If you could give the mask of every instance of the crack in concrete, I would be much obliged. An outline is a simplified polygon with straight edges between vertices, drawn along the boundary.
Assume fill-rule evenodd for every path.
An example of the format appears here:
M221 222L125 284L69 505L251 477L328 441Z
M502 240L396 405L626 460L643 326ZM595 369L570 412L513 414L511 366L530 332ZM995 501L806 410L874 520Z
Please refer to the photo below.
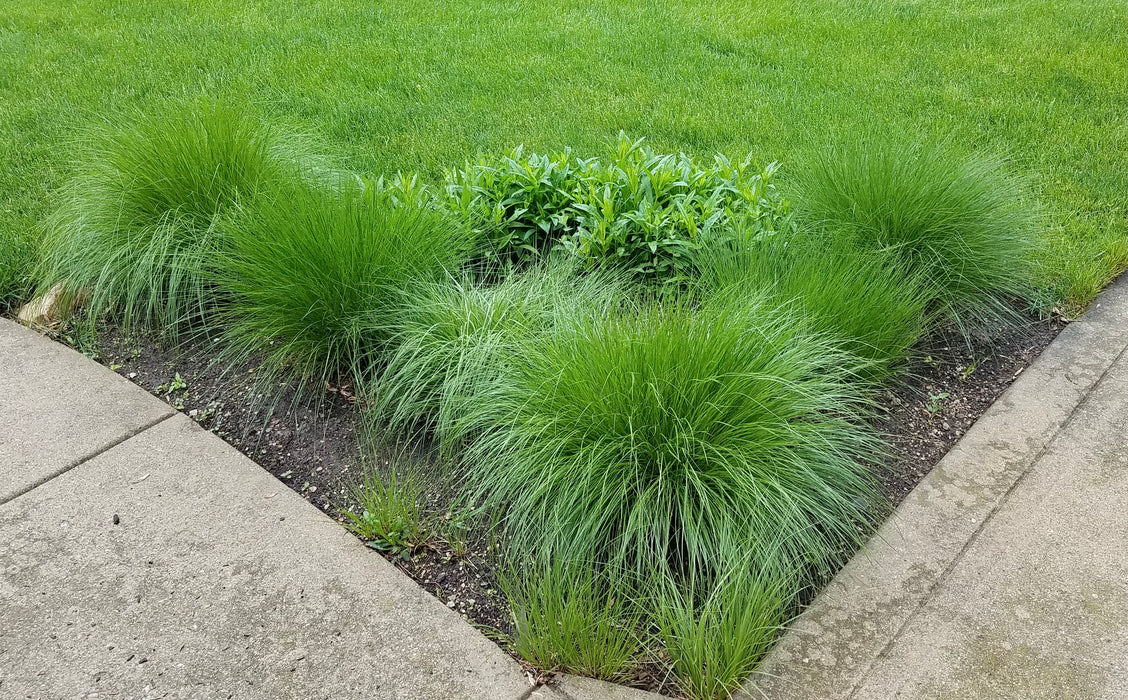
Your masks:
M26 487L6 498L0 498L0 506L5 505L81 465L103 454L134 437L177 415L178 411L170 408L170 412L129 431L112 441L98 448L86 456L73 460L51 473L33 482Z

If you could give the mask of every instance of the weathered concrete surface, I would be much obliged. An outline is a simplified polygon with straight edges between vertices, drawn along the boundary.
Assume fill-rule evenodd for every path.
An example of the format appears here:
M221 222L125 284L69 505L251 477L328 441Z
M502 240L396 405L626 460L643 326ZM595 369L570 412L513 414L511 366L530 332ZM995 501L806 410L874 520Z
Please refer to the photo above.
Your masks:
M551 680L551 685L540 686L530 695L529 700L660 700L666 696L590 678L566 674L560 674Z
M15 323L0 318L0 504L59 472L174 413L172 409L121 377L99 366L80 354Z
M0 507L0 697L323 698L473 698L515 700L532 690L519 666L464 621L269 474L185 417L176 415Z
M925 606L898 635L890 649L875 663L853 697L880 700L888 698L1061 698L1065 699L1128 698L1128 354L1123 355L1005 502L938 587Z
M900 506L865 548L850 562L774 649L746 690L751 697L788 698L846 698L869 682L870 674L893 669L881 665L905 629L932 596L947 573L957 566L970 542L982 531L1022 477L1045 457L1044 452L1128 345L1128 276L1107 290L1086 316L1070 325L1000 398ZM901 676L907 679L924 670L901 666ZM1105 442L1123 442L1122 432L1103 436ZM935 645L953 642L936 637ZM921 698L934 696L919 688ZM1030 553L1035 561L1041 552Z
M567 674L562 674L555 679L555 689L570 700L659 700L665 696L589 678Z

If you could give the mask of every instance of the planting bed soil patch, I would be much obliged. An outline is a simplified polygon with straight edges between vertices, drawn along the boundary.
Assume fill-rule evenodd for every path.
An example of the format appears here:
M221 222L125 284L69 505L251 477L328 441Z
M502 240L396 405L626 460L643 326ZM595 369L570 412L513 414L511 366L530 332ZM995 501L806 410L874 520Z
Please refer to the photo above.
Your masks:
M169 403L249 457L331 517L345 523L341 508L352 504L352 490L362 481L366 461L381 458L363 455L360 446L363 425L362 414L348 387L331 387L310 400L295 402L295 386L279 383L275 396L261 397L254 364L224 371L217 365L206 343L173 351L152 338L124 335L110 330L98 339L98 359L121 375ZM446 542L432 540L409 560L394 555L386 558L432 594L487 631L509 632L509 617L488 564L485 544L471 540L465 556L455 557ZM423 491L433 507L440 494ZM178 375L184 386L169 392Z
M881 391L876 399L888 410L878 426L889 442L890 456L880 474L886 495L894 506L900 503L987 409L1052 341L1065 326L1065 322L1055 317L1045 321L1032 321L1025 329L1011 332L992 341L970 348L964 338L955 332L937 334L921 350L925 355L915 360L902 381Z
M329 386L314 399L296 403L294 386L280 382L271 396L264 396L253 364L221 372L213 362L215 354L207 342L173 351L149 337L130 337L110 330L98 337L98 359L112 369L177 408L245 454L326 513L342 522L341 508L350 505L352 491L363 477L366 457L361 447L362 413L349 387ZM902 380L881 391L876 400L887 410L877 426L888 437L890 456L880 474L886 494L893 504L899 503L980 416L1066 325L1061 320L1033 321L1026 327L971 347L957 333L937 333L920 351ZM459 558L445 541L436 540L419 549L410 560L385 553L386 557L419 584L487 633L511 632L511 619L492 570L484 540L471 537L468 550ZM654 690L671 692L663 673L643 671L632 684ZM441 510L441 494L424 484L424 493L432 510Z

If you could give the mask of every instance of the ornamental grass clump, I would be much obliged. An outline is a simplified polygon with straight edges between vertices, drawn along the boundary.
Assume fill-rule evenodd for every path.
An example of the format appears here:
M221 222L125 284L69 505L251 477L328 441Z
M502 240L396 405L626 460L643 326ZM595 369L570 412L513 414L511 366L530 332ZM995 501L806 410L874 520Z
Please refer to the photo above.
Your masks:
M441 279L459 269L471 245L467 229L441 213L413 206L396 206L350 179L335 187L303 183L278 188L242 212L238 222L225 230L227 252L219 261L218 280L233 298L223 317L227 355L234 363L249 357L261 359L269 373L284 369L303 381L330 381L342 374L355 378L385 351L404 303L404 290L416 283Z
M694 700L718 700L729 697L752 672L771 647L776 635L787 620L796 594L795 579L781 574L758 574L750 561L741 566L734 566L712 580L689 579L677 582L668 577L657 577L651 587L649 617L657 631L657 636L669 659L669 664L682 693Z
M75 176L63 192L61 205L47 223L37 278L40 294L61 283L68 294L85 297L88 316L94 320L109 311L122 327L142 326L175 335L184 328L209 318L218 298L209 265L223 248L219 224L240 207L254 201L264 189L300 178L305 157L242 109L220 102L201 102L174 106L160 112L110 120L79 144L81 155Z
M489 414L493 394L505 386L507 365L531 338L548 331L558 318L579 312L608 312L620 302L626 284L612 274L579 275L567 263L533 267L521 272L511 271L499 284L486 284L464 276L413 282L404 298L404 308L395 321L394 349L366 392L372 402L370 412L379 431L423 429L432 433L448 453L467 438L492 426L496 417Z
M932 293L927 281L910 272L904 262L888 251L859 249L850 242L809 231L801 231L793 236L772 236L756 239L739 235L702 251L695 262L700 274L695 283L702 295L765 297L792 310L810 329L829 335L843 349L869 362L861 370L865 378L876 381L885 379L909 358L912 348L930 328L932 314L929 308Z
M859 362L824 336L809 333L795 316L756 298L723 299L699 308L683 303L646 303L618 313L575 313L513 354L499 389L480 403L494 427L478 436L468 448L469 475L477 501L495 509L511 548L551 559L607 563L642 582L657 568L709 578L738 562L753 561L768 570L775 561L784 569L805 568L816 575L829 573L865 535L865 525L878 502L872 478L862 462L878 455L882 444L862 422L866 403L856 378Z
M806 222L865 251L876 251L896 256L911 276L927 279L934 307L966 332L989 325L1013 323L1020 319L1010 303L1030 296L1034 273L1031 263L1037 236L1035 213L1020 182L1007 175L1000 160L985 156L963 156L942 147L902 145L880 140L827 151L815 159L798 179L795 212Z
M513 631L508 640L515 651L537 667L613 681L623 681L629 676L644 653L645 628L641 609L607 572L581 563L556 561L549 562L515 556L500 573L499 581L513 614Z

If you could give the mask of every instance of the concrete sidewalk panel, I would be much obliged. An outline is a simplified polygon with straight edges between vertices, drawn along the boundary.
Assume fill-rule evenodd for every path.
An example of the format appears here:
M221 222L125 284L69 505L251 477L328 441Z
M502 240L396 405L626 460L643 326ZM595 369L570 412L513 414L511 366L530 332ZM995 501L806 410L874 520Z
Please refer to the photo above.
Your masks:
M172 408L108 369L98 365L77 352L10 321L0 319L0 504L75 464L175 412Z
M1104 293L1085 316L1068 326L977 422L902 503L861 552L850 561L777 644L746 688L748 697L843 699L860 682L903 626L930 596L934 587L1017 482L1027 471L1128 344L1128 276L1124 276Z
M998 699L1061 698L1073 699L1128 698L1128 441L1128 355L1123 355L1047 451L1008 498L926 604L869 673L853 697L870 700L898 697L994 698Z
M3 567L0 579L0 687L6 697L60 697L271 698L518 699L531 689L519 665L457 615L272 476L185 417L177 415L0 507L0 537Z
M660 700L666 696L638 689L618 685L595 679L569 674L561 674L555 680L555 688L570 700Z

